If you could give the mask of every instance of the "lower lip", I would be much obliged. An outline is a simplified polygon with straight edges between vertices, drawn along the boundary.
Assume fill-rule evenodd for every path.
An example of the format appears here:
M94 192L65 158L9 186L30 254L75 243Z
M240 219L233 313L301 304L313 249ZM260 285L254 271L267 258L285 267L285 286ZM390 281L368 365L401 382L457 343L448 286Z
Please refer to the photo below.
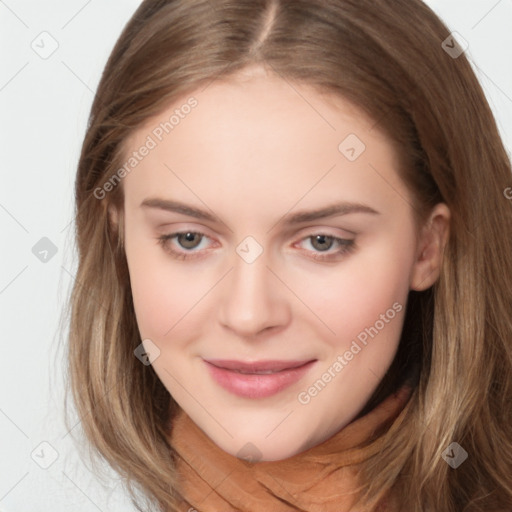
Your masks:
M248 398L263 398L272 396L282 391L297 382L309 371L316 361L315 360L298 367L270 374L244 374L215 366L205 361L211 376L219 385L228 391L238 396Z

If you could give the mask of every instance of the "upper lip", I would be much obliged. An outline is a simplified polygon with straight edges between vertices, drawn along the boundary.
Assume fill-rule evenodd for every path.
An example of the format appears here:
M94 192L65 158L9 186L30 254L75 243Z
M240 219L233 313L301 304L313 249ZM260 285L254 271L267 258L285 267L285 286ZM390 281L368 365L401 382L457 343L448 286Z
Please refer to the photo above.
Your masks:
M267 371L279 371L296 368L304 365L314 360L313 359L300 361L296 360L292 361L274 360L265 360L250 362L246 362L234 360L214 359L207 359L206 362L218 367L230 370L236 370L248 372Z

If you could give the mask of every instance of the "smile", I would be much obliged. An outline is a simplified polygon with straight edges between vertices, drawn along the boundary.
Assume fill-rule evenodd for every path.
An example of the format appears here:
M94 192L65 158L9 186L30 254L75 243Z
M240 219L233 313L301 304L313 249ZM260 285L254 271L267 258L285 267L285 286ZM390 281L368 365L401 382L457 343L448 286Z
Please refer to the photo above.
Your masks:
M276 394L296 383L312 368L317 360L297 361L263 361L247 363L239 361L227 360L204 360L212 379L223 388L235 395L247 398L265 398Z

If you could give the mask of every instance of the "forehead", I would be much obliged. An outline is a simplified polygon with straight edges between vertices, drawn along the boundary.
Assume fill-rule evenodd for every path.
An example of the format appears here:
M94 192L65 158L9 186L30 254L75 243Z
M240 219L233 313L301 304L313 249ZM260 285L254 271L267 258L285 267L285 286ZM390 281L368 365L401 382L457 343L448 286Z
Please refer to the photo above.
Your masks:
M292 207L292 202L314 200L315 193L321 194L323 200L339 199L340 191L363 190L386 195L383 189L383 179L399 187L396 155L388 139L373 127L375 122L352 104L338 96L320 91L306 84L292 83L271 75L245 75L225 81L216 81L204 88L174 101L166 110L150 119L125 142L126 157L148 144L152 147L137 163L135 172L129 172L124 181L127 192L139 199L151 194L171 192L177 189L191 197L211 196L212 192L229 197L235 191L246 205L262 196Z
M278 135L294 136L298 139L306 137L312 138L310 146L324 138L326 145L331 145L350 130L363 138L379 139L383 144L388 142L384 134L374 128L376 124L367 114L344 98L332 92L322 91L310 84L293 82L262 70L258 65L244 70L231 77L213 81L206 86L176 99L161 113L149 119L125 141L125 148L131 149L148 134L153 134L157 141L172 144L172 140L188 137L192 131L202 136L204 142L222 137L232 139L250 136L254 147L263 137L276 139ZM321 137L310 137L319 130Z

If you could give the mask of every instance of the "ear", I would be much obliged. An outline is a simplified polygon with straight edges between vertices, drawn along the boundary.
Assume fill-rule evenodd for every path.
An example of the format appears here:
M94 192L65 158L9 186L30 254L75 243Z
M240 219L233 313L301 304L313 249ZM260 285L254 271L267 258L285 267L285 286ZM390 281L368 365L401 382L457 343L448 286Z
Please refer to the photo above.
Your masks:
M116 241L117 248L121 250L124 246L124 223L123 210L118 208L115 204L108 205L107 214L108 223L111 231Z
M443 253L449 237L450 211L446 204L442 203L438 203L432 210L425 224L422 226L417 245L416 259L411 273L410 286L410 290L422 291L427 289L432 286L439 277L443 259Z
M108 209L107 213L110 224L117 229L119 228L119 217L117 208L112 204L108 205Z

